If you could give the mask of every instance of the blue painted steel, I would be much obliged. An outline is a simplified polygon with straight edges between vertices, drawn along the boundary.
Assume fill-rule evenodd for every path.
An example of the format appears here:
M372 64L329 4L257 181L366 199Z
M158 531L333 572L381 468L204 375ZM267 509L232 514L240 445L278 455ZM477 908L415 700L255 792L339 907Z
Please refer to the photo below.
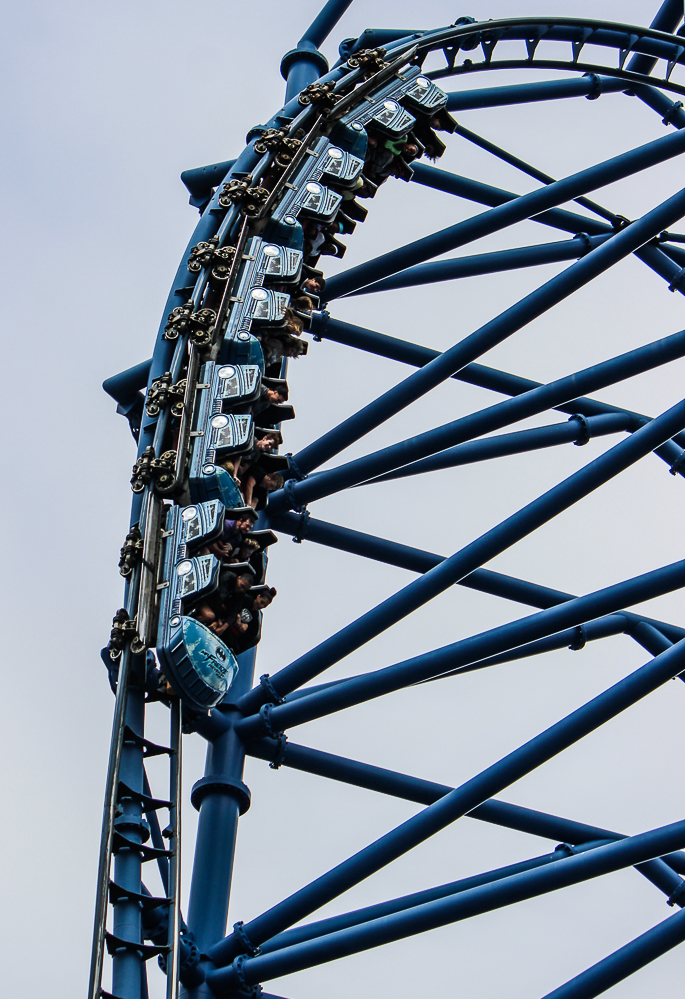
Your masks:
M516 199L518 195L463 177L440 170L422 163L417 163L411 179L429 187L466 198L482 204L497 206ZM583 232L592 235L611 234L613 230L606 223L558 208L554 208L534 216L530 220L573 233ZM635 251L635 256L670 282L677 273L677 269L669 268L670 261L663 258L673 255L673 249L664 246L660 249L652 245L646 245ZM666 101L667 105L673 110L672 102ZM676 289L683 293L683 289L679 285Z
M548 609L533 615L383 669L337 683L334 690L311 694L294 703L274 706L270 711L269 724L277 730L306 722L405 687L469 663L475 662L599 617L619 611L625 607L680 588L685 580L685 560L683 560ZM238 724L245 739L258 737L265 733L262 717L251 714ZM241 705L247 712L260 701L259 691L254 691L241 700Z
M320 339L329 339L417 367L422 367L440 355L438 351L333 319L326 312L315 316L311 329ZM477 363L471 363L452 375L454 379L515 397L542 387L541 383L497 370ZM588 398L576 398L566 402L554 402L552 397L544 407L573 415L580 414L588 417L605 413L623 413L634 419L637 425L650 418L640 414ZM603 382L593 383L593 389L586 388L576 382L575 391L593 391L608 384ZM678 444L685 445L685 433L673 437ZM656 341L651 345L646 345L649 352L663 341ZM602 365L585 370L598 374ZM548 384L548 388L561 387L561 382ZM583 378L584 372L577 372L572 378ZM497 424L489 429L497 429L506 424ZM612 365L620 357L603 364ZM632 351L620 358L627 360ZM634 375L646 369L634 369ZM520 417L516 417L509 422L514 422ZM530 415L539 410L532 410Z
M398 939L631 865L679 906L684 901L685 823L631 837L491 799L497 793L675 676L685 679L685 629L625 609L685 585L685 560L580 597L481 568L483 564L654 450L674 474L685 475L685 401L655 419L582 396L685 355L685 332L676 334L545 385L474 363L476 358L631 253L685 295L685 254L667 229L685 214L685 189L631 224L583 195L685 152L685 111L661 91L685 92L670 76L675 64L685 65L685 44L673 32L683 15L682 0L665 0L649 29L570 18L514 18L477 24L468 17L437 31L368 30L343 42L333 71L318 48L352 1L330 0L281 64L287 87L284 108L248 135L248 146L238 158L183 172L183 179L201 216L173 283L152 359L107 380L104 386L130 424L144 460L135 474L131 523L141 528L126 539L126 609L113 633L113 656L125 633L123 657L106 657L113 685L121 670L108 784L90 997L98 999L110 839L114 865L112 933L107 934L116 999L147 999L146 959L169 951L164 907L178 914L179 897L151 900L141 878L145 861L158 859L166 891L174 891L176 855L165 848L155 809L167 806L174 823L178 803L152 799L143 756L176 751L145 741L144 702L172 697L158 666L183 698L185 725L209 740L205 775L192 789L191 800L200 813L187 924L177 942L185 996L205 999ZM293 457L272 459L292 477L270 500L262 526L419 572L420 577L254 689L255 649L235 659L222 640L187 613L189 601L218 585L219 561L203 547L220 537L224 508L242 506L236 463L252 447L254 420L269 406L266 427L295 414L260 400L264 374L285 376L287 364L263 334L310 323L314 334L413 365L418 371ZM627 634L656 658L457 789L287 743L283 730L410 685L620 634ZM582 258L444 354L314 313L290 300L318 260L311 226L332 222L349 234L367 213L352 198L376 192L371 138L405 143L411 128L438 156L443 147L428 125L467 139L547 186L523 197L416 162L393 166L404 178L490 206L488 211L328 279L326 299ZM238 819L251 803L243 775L245 754L424 804L426 809L225 938ZM368 481L391 479L624 431L632 435L449 558L314 520L302 509L307 502ZM559 181L451 120L445 109L482 108L619 92L634 94L678 131ZM538 858L294 929L295 923L463 815L574 844ZM544 609L539 612L372 673L301 689L302 685L454 583ZM324 473L306 475L448 377L514 397ZM582 77L445 94L421 73L426 54L443 52L448 66L428 74L431 79L505 66L492 55L499 38L525 40L531 64L588 73ZM551 994L556 999L595 995L685 938L680 914L661 924ZM428 263L429 258L529 218L571 234L571 240ZM307 147L278 165L260 142L266 129L297 128ZM191 341L183 403L144 406L143 388L167 373L170 386L182 378ZM472 439L550 408L571 415L569 422L480 440ZM225 649L231 676L215 684L195 653ZM580 52L587 43L619 51L618 70L582 62ZM553 41L573 44L573 62L537 58L537 44ZM255 206L223 189L222 182L250 176ZM455 65L458 51L480 48L486 59ZM600 218L590 218L557 207L573 198ZM334 94L315 88L301 104L297 94L316 80L334 85ZM347 63L349 56L382 44L387 51ZM153 644L156 630L159 662L136 653ZM668 63L665 79L650 78L660 59ZM251 561L264 579L264 548ZM170 974L166 999L177 999ZM275 538L254 532L263 547Z
M685 141L676 133L658 139L563 179L544 188L522 196L512 205L504 205L480 216L461 222L346 271L331 281L331 293L340 297L397 272L509 226L562 203L648 168L680 154L685 148Z
M327 37L351 4L353 0L328 0L315 19L303 34L300 42L307 41L318 47Z
M634 420L627 414L616 413L584 419L573 416L565 423L469 442L444 450L437 454L405 466L398 470L366 481L370 483L384 481L485 460L492 458L521 453L569 442L585 445L592 437L606 435L634 429Z
M454 788L413 777L288 742L284 748L276 740L264 739L248 744L247 751L249 755L330 779L427 805L450 793ZM607 841L625 838L622 834L494 799L490 799L467 813L468 817L533 835L576 845L599 841ZM642 874L670 895L679 882L673 879L673 873L685 874L685 852L667 854L638 868ZM285 932L294 933L306 932L304 928ZM329 925L328 919L320 922Z
M288 513L277 516L273 524L276 529L289 535L409 570L424 573L445 560L443 556L420 550L309 517L303 524L301 516ZM457 581L459 585L539 608L548 608L578 597L487 569L478 569ZM630 623L632 636L640 622L646 622L651 629L669 636L673 643L685 637L685 629L625 611L623 615ZM312 691L307 687L302 693L306 695ZM657 651L664 651L666 646L660 646Z
M607 840L600 840L574 849L564 844L551 853L502 868L377 904L365 908L289 930L275 936L261 946L259 954L266 954L309 940L318 938L340 930L412 908L425 903L450 896L521 873L543 867L569 856L605 844Z
M309 885L247 924L245 929L252 944L258 944L280 932L378 870L560 752L682 671L685 665L685 639L639 669L466 783L424 810ZM241 950L238 938L229 935L222 946L220 959L216 947L213 952L215 963L228 964ZM684 838L670 841L661 849L652 850L631 863L650 859L664 852L685 846ZM276 713L292 710L288 704L272 709L273 724L277 727ZM681 837L685 826L678 824Z
M580 257L609 239L609 235L576 237L571 240L525 247L418 265L352 293L350 297L400 288L439 282L562 261Z
M660 923L571 980L546 995L543 999L591 999L628 977L685 940L685 912L681 911Z
M534 103L580 96L586 97L624 90L628 87L625 81L609 77L588 74L582 77L461 91L448 94L447 108L451 111L456 111Z
M685 822L680 822L562 859L557 863L528 871L398 913L267 954L245 959L240 968L244 981L251 985L400 939L568 886L648 860L664 849L678 848L685 843ZM216 996L225 996L240 983L235 966L209 973L208 980Z
M460 368L505 339L642 245L685 214L685 191L681 191L578 261L425 366L379 397L341 425L323 436L296 456L297 465L307 473L425 394ZM555 185L550 186L525 198L545 194L553 189ZM679 132L674 137L685 136Z
M234 724L239 714L228 706L224 713L228 726L222 735L208 745L203 788L198 802L199 813L196 852L192 875L188 913L188 924L202 952L225 934L232 879L233 863L239 815L245 809L245 791L241 788L245 755L244 746L236 736ZM239 669L235 687L236 696L249 689L253 680L255 652L251 650L238 658Z
M488 561L635 462L685 427L685 402L682 402L635 432L629 439L621 442L445 561L388 599L274 676L273 682L276 689L281 695L303 684L410 613L461 578Z

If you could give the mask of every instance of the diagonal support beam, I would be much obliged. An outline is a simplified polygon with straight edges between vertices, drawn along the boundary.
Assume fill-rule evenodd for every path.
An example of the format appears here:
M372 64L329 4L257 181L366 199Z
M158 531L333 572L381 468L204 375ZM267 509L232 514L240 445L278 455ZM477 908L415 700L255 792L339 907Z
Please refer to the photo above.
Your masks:
M581 393L595 391L682 356L685 343L685 331L672 335L555 381L442 426L318 474L300 482L289 481L284 490L272 494L268 509L271 515L292 506L296 508L448 448L564 403ZM681 449L671 441L655 450L658 455L673 466L681 456ZM588 405L597 407L595 411L628 412L590 400L582 400L588 413ZM638 426L649 419L633 413L636 417L634 426ZM299 454L294 459L299 468Z
M608 234L578 237L568 240L492 252L420 264L354 292L349 297L355 297L377 292L437 283L469 277L531 267L579 258L612 237Z
M338 681L330 687L302 697L295 701L270 707L268 724L262 715L252 715L238 722L237 729L244 739L258 738L272 730L281 730L304 723L407 687L460 666L475 662L575 626L678 589L685 585L685 560L678 562L537 613L399 663L360 676ZM260 691L254 690L244 700L245 709L261 702Z
M263 739L246 746L248 755L271 762L274 768L284 765L304 772L427 805L433 803L451 792L453 788L295 744L283 738L279 740ZM577 845L599 840L606 841L625 838L623 834L490 798L465 816L528 834ZM661 858L640 866L637 870L668 896L681 886L681 882L674 872L685 873L685 853L671 853Z
M279 532L287 534L301 541L305 540L423 574L446 559L442 556L343 527L303 515L287 513L270 522L270 526ZM549 608L577 598L577 596L490 570L478 569L458 581L458 585L538 608ZM685 637L685 629L623 610L622 615L629 622L631 637L643 644L637 633L637 626L643 622L654 634L660 634L664 641L672 643ZM654 655L666 649L667 645L655 649L650 645L642 645Z
M685 401L682 401L606 452L440 564L393 595L327 640L277 673L271 681L276 691L282 695L300 686L405 617L456 582L541 526L649 453L685 427ZM252 707L256 692L252 692L240 702L241 710L249 702Z
M570 442L581 445L588 443L590 439L634 429L634 422L628 415L618 413L579 419L573 415L567 422L469 442L441 451L437 454L412 463L392 472L367 480L365 484L377 483L493 459L494 458L549 448Z
M324 937L293 945L268 954L245 958L238 969L234 966L208 973L208 983L217 996L227 995L244 981L251 985L379 946L557 890L643 862L658 854L661 848L677 848L685 843L685 822L681 821L564 859L549 865L521 873L407 910L329 934ZM683 931L678 921L678 933Z
M414 168L412 180L428 187L482 204L497 206L516 200L520 195L424 164L418 163ZM558 208L554 208L534 216L529 220L574 234L585 233L592 235L612 235L614 229L606 223ZM635 251L635 256L672 285L676 280L682 264L679 252L672 247L649 245ZM675 105L665 99L671 114L677 111ZM684 289L677 283L673 289L685 293Z
M423 682L431 682L496 665L504 664L552 651L566 648L575 651L582 649L589 642L626 633L629 626L628 618L622 614L613 614L587 623L579 627L568 629L557 634L500 654L479 661L439 675Z
M499 761L362 850L290 897L245 925L244 929L253 945L258 945L297 922L426 840L436 833L605 723L682 671L685 666L685 640L683 640ZM243 948L239 937L232 933L221 945L221 963L229 963ZM651 852L630 863L647 860L685 845L685 839Z
M247 744L247 755L273 763L276 769L282 765L307 773L425 805L432 804L453 791L453 787L440 784L289 742L282 737L279 741L267 738ZM465 814L470 818L539 837L578 845L598 840L611 840L624 838L624 834L491 798ZM685 874L685 853L670 853L663 858L673 871Z
M544 313L628 255L685 214L685 191L681 191L639 220L630 224L613 238L594 250L422 368L410 375L401 382L295 456L298 467L306 474L451 376L455 372ZM668 138L682 138L685 145L685 131ZM271 502L278 505L277 492ZM281 503L286 502L281 494Z
M327 285L331 297L341 297L399 271L526 220L539 213L648 168L681 154L685 148L685 139L677 132L657 139L518 198L514 201L448 227L438 232L398 248L333 277Z
M417 367L423 366L440 355L439 351L334 319L326 312L314 314L312 328L315 338L343 344L393 360ZM453 379L513 397L541 387L542 383L473 362L451 376ZM572 415L579 414L587 417L607 413L624 413L636 419L636 425L652 418L642 414L593 399L579 397L545 407ZM679 435L673 439L685 446L685 435Z
M543 999L592 999L647 965L685 940L685 912L681 911L653 927L587 970L545 996Z
M261 946L260 953L266 954L310 940L317 939L350 927L359 925L439 899L459 894L465 891L531 870L537 869L565 858L606 844L606 839L585 844L575 849L563 843L553 852L501 868L383 902L288 930L272 938ZM675 880L682 884L681 879L674 875Z

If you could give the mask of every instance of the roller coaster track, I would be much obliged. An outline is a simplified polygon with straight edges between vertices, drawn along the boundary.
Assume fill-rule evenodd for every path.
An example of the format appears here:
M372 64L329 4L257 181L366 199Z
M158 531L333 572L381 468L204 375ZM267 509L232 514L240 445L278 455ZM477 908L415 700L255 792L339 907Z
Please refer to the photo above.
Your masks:
M341 60L331 69L318 49L352 0L330 0L281 66L287 85L285 107L248 135L248 145L236 160L188 171L183 176L200 217L172 285L151 361L109 379L103 387L115 398L138 443L131 520L120 563L126 593L103 656L116 697L101 839L89 999L148 999L147 962L155 957L166 974L166 998L259 995L265 982L631 866L681 910L685 903L685 821L630 836L498 801L495 795L685 670L685 628L628 609L685 585L684 560L578 597L483 568L484 564L652 452L674 476L685 476L685 400L654 418L590 398L597 391L685 356L684 331L543 384L482 365L479 357L631 254L660 276L670 292L685 295L685 237L670 231L685 215L685 189L631 221L586 197L604 186L685 153L685 108L666 94L685 94L683 0L665 0L650 28L579 18L529 17L477 22L468 17L434 31L368 30L340 45ZM293 414L283 399L288 357L306 351L301 331L414 367L410 375L293 456L263 451L266 474L280 469L284 481L259 503L251 554L232 563L264 592L268 546L281 534L411 570L419 577L272 676L253 679L262 616L256 603L231 626L200 614L203 599L220 591L225 559L241 545L233 524L251 521L237 477L241 458ZM653 657L648 663L459 787L449 787L295 744L286 735L293 727L407 687L617 635L627 634ZM246 755L421 804L421 811L265 912L225 936L238 818L251 806L242 771ZM342 490L613 434L624 435L616 445L448 558L315 519L307 505ZM658 113L669 130L663 136L558 181L455 122L447 112L611 93L630 93ZM444 353L338 320L328 310L339 299L565 260L571 265ZM296 926L327 903L465 815L564 843L554 853L333 917ZM534 607L529 615L385 668L314 686L305 685L455 583ZM334 232L351 234L367 214L355 196L371 197L391 175L486 206L479 214L320 281L320 251L343 254ZM321 472L319 467L449 378L496 391L508 399ZM598 995L685 939L685 913L680 910L553 992L555 999ZM521 196L426 165L445 148L435 131L454 132L542 183ZM192 788L191 801L200 813L187 918L181 914L181 733L208 740L207 774ZM567 240L436 261L435 257L527 220L572 234ZM498 69L564 70L569 77L444 93L434 81ZM165 747L145 738L145 714L149 710L169 711L170 737ZM152 795L145 759L169 757L169 789L163 798ZM485 437L548 409L567 414L567 422ZM153 897L144 885L144 864L157 864L165 894ZM560 208L573 200L592 216ZM103 985L107 954L111 955L111 984Z

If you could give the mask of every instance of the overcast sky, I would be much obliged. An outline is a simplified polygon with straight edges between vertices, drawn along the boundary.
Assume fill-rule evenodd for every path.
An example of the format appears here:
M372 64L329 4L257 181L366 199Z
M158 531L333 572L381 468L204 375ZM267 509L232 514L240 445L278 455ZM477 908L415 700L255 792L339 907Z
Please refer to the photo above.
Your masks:
M4 377L2 384L5 542L0 853L2 878L3 995L72 999L86 990L101 811L113 701L99 654L122 594L117 558L127 529L134 444L101 380L149 357L171 279L197 218L178 175L184 169L237 156L250 126L267 120L283 101L279 62L318 10L318 0L240 4L219 0L99 3L30 1L5 7L2 121ZM536 999L672 913L658 889L630 870L270 984L268 989L291 999L413 997L419 993ZM628 637L615 637L573 653L567 650L398 693L292 732L293 741L456 786L648 660ZM248 760L246 775L254 804L241 823L230 922L249 919L416 812L412 804ZM683 686L675 681L505 792L504 799L629 834L682 818ZM585 593L683 557L682 481L651 455L554 522L492 561L488 567L571 592ZM365 488L312 504L314 516L448 556L616 442L611 438ZM685 327L682 296L670 294L664 281L632 257L486 355L484 363L545 382ZM280 593L266 617L257 673L273 672L410 581L413 574L282 537L272 554L268 578ZM637 100L618 95L462 113L459 121L558 178L667 133L658 116ZM461 339L567 265L550 265L408 291L363 296L331 306L335 317L442 350ZM555 844L465 818L318 913L318 918L548 852ZM290 387L298 419L287 427L286 451L295 451L406 375L406 367L324 341L291 366ZM438 27L465 13L481 18L530 14L582 15L649 24L657 0L474 1L465 9L443 0L356 0L323 48L332 64L338 41L373 26ZM325 680L378 668L527 614L528 608L456 586L332 669ZM349 244L345 267L476 213L479 207L446 195L390 180ZM488 405L501 397L451 380L343 454L351 458ZM595 194L597 201L630 218L638 217L682 187L682 163L675 160ZM601 392L601 399L655 416L682 398L683 361ZM532 191L537 183L455 137L441 166L512 191ZM673 991L682 981L682 952L675 951L613 990L622 999ZM202 774L205 746L197 735L184 741L185 905L190 876L195 818L189 789ZM533 222L460 249L461 254L568 238ZM648 614L681 624L682 599L677 593L649 603ZM548 72L479 76L469 87L554 77ZM163 739L167 717L162 710L150 717L150 738ZM561 414L545 414L514 429L563 421ZM163 996L163 977L152 967L152 999Z

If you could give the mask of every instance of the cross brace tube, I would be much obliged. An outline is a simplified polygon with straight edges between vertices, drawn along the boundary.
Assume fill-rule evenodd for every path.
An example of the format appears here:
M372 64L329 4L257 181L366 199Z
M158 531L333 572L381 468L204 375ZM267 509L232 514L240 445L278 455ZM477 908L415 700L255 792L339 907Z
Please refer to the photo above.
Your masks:
M605 691L446 796L403 823L307 886L244 926L252 945L258 945L297 922L397 858L556 755L683 671L685 664L685 639ZM234 933L222 943L222 964L231 961L243 948ZM647 860L684 845L684 841L638 858ZM292 706L283 705L274 712Z
M567 422L464 443L366 481L366 485L488 460L495 458L544 449L566 443L585 444L592 438L634 429L634 422L628 414L618 413L580 419L573 415Z
M578 97L597 97L605 93L623 91L632 86L628 82L617 78L587 74L576 78L492 87L447 93L447 111L460 111L525 104Z
M273 952L244 960L240 969L245 981L251 985L369 949L566 887L649 860L665 851L681 848L685 843L685 822L681 821L560 860L556 863L528 871L355 926ZM238 984L235 966L208 973L208 983L217 996L222 996Z
M284 490L273 493L268 506L269 515L280 512L290 505L297 508L315 500L374 478L423 458L573 400L581 393L595 391L683 356L685 352L685 330L534 389L442 426L404 440L298 482L292 482ZM680 449L671 443L655 449L661 458L672 464L680 457ZM597 409L627 413L623 410L589 400ZM635 427L650 419L635 413ZM294 458L299 468L298 455Z
M419 163L414 166L413 182L482 204L497 206L516 200L520 195L424 164ZM531 217L529 220L575 234L584 233L590 235L612 235L614 228L598 220L562 209L554 208ZM678 252L672 247L649 245L635 251L635 256L672 284L681 268L670 257L679 260ZM684 293L682 288L677 287L678 292Z
M575 237L570 240L527 246L416 265L390 277L352 293L349 298L376 292L443 282L463 278L537 266L579 258L612 237L608 234L591 236Z
M424 604L457 581L541 526L649 453L685 426L685 400L670 409L536 499L434 568L409 584L346 627L274 675L271 682L280 696L300 686ZM255 705L259 692L255 690L238 702L242 710ZM239 727L243 732L247 722L239 722Z
M429 806L455 789L452 787L310 748L287 741L266 738L247 744L247 755L274 763L275 768L286 766L297 770ZM467 813L467 817L539 837L577 845L600 840L615 840L624 838L624 834L491 798ZM685 874L685 853L669 853L661 859L674 871Z
M280 532L305 540L369 558L415 572L424 573L443 561L445 557L316 519L286 512L271 522L271 527ZM458 581L458 585L539 608L549 608L577 598L577 596L490 570L478 569ZM622 615L629 623L631 637L635 637L636 626L644 622L656 633L669 636L671 644L685 637L685 629L623 610ZM665 645L655 651L651 647L646 649L654 654L665 650ZM311 688L303 688L302 693L307 693Z
M271 728L280 730L304 723L406 687L460 666L469 664L586 622L620 610L627 606L671 592L685 585L685 560L672 564L504 625L376 671L337 682L329 688L272 708L269 715ZM259 737L268 731L260 715L252 715L237 723L242 735L247 740Z
M433 360L384 394L295 456L296 463L303 472L308 472L371 430L451 376L456 371L519 330L611 267L685 214L685 191L681 191L665 202L625 228L610 240L598 247ZM279 490L271 501L277 507L279 503L275 497L280 496L281 507L287 501ZM685 132L675 134L685 141Z
M455 133L464 138L529 176L546 184L556 183L555 178L536 168L474 132L457 123ZM620 217L593 201L584 197L575 199L576 204L584 207L608 221L612 226L620 227Z
M579 627L565 630L555 635L479 661L442 674L423 682L431 682L489 667L508 663L552 651L566 648L575 651L584 648L587 642L595 641L603 638L625 634L629 626L628 620L624 614L613 614L584 624Z
M653 927L579 975L546 995L543 999L592 999L664 954L685 940L685 912L681 911Z
M260 954L270 953L309 940L319 938L340 930L412 908L425 903L450 896L521 873L543 867L569 856L606 844L606 839L585 844L575 849L563 843L551 853L536 857L470 877L417 892L288 930L266 941L260 948Z
M384 254L335 276L326 286L332 297L341 297L407 268L530 218L534 215L646 169L679 155L685 150L685 139L677 132L659 138L522 196L513 201L451 226Z
M438 351L334 319L326 313L314 314L312 332L321 339L327 339L420 368L439 355ZM542 383L473 362L451 376L453 379L514 397L543 387ZM549 402L540 409L535 409L526 415L534 415L549 408L572 415L579 414L588 417L605 413L623 413L635 419L635 427L652 417L589 398L577 397L566 401ZM628 353L566 377L581 379L587 374L600 374L604 366L625 360L628 364L633 352ZM582 388L582 382L576 385L576 391L593 391L631 376L614 373L611 381L591 382L593 389ZM663 360L654 359L649 368L640 367L633 370L636 375L682 355L675 352L671 358L664 353ZM665 338L637 350L667 347L672 340ZM685 433L674 436L674 441L685 447ZM517 421L519 417L515 417L489 429L495 429ZM552 390L553 386L562 388L562 379L544 386ZM487 431L479 431L474 437Z

